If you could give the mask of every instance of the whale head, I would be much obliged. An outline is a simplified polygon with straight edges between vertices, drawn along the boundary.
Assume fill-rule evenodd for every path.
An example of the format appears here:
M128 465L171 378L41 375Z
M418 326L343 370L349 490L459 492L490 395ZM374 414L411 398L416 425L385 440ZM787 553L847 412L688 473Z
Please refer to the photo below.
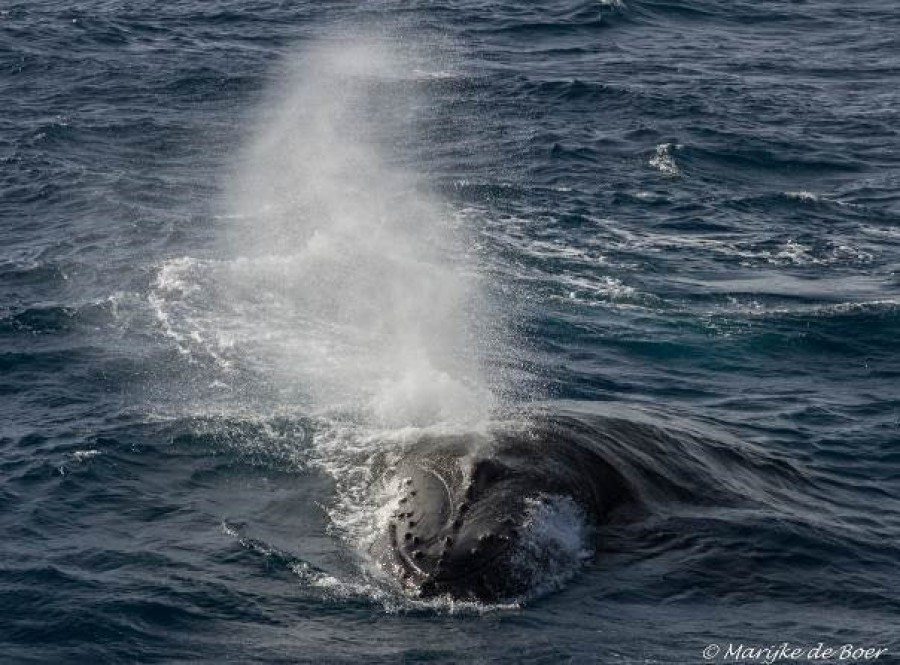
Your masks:
M387 525L378 555L382 564L409 592L421 597L448 596L455 599L493 602L520 597L552 576L573 570L585 550L593 547L585 541L597 526L607 523L618 508L633 504L635 496L629 483L588 440L558 428L533 426L525 431L496 429L489 438L472 435L425 437L415 442L389 472L395 509Z
M395 570L405 586L424 597L446 595L461 599L492 600L513 596L522 590L523 582L516 574L511 559L520 541L528 516L528 507L520 480L503 462L489 459L478 459L467 469L424 462L405 470L397 509L388 526L389 547Z

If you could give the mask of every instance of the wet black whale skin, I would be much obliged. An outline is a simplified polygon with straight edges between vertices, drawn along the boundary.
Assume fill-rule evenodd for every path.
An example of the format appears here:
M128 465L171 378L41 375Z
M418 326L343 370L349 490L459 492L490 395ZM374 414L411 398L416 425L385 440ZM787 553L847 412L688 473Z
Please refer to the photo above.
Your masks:
M558 494L573 499L593 524L603 524L617 508L634 502L634 494L625 478L594 448L551 427L521 432L496 432L486 440L462 436L425 438L416 444L395 469L401 483L397 509L388 524L383 557L387 568L411 591L422 596L446 595L459 599L494 601L521 594L534 580L523 578L511 561L529 514L529 499Z

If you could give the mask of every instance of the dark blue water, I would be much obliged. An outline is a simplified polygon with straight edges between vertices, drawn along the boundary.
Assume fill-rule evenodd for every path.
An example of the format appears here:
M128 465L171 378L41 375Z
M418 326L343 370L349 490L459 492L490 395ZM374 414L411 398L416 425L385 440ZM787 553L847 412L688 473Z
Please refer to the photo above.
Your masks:
M900 15L894 2L669 0L500 2L12 2L0 6L0 516L0 660L10 663L141 662L699 662L708 644L887 647L896 653L900 606ZM500 607L419 602L379 575L362 545L372 519L366 461L401 433L460 419L459 413L524 405L566 410L595 428L610 414L666 429L653 445L623 443L616 457L647 490L647 514L608 533L601 551L542 591Z

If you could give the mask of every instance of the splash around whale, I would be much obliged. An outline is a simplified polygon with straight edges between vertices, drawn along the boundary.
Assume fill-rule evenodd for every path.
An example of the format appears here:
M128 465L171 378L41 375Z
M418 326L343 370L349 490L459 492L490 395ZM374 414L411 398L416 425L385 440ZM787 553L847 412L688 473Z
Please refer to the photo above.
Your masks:
M603 548L598 537L599 529L608 523L628 520L638 506L637 492L625 476L613 466L589 435L549 420L524 427L496 427L478 434L428 434L416 440L384 474L384 484L393 491L392 510L374 550L381 565L410 595L425 598L444 596L457 600L496 602L524 596L553 578L573 572L592 551Z

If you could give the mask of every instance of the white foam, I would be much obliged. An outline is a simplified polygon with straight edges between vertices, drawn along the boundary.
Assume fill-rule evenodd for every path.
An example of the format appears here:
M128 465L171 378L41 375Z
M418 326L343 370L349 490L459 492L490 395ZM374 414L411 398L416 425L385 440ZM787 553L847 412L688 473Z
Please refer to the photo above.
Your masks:
M232 360L228 357L228 353L235 341L226 328L226 322L222 312L216 310L214 287L216 278L228 266L221 262L184 257L178 257L166 261L159 267L147 298L152 311L164 335L172 340L179 352L193 362L207 356L224 371L232 368Z
M811 265L822 262L811 253L811 248L792 239L788 239L776 253L764 252L760 253L771 263L776 264Z
M824 199L824 197L818 194L803 190L805 191L788 191L783 194L788 198L806 202L818 202Z
M567 288L573 288L569 295L570 299L582 298L586 296L598 296L613 300L623 299L632 297L636 294L636 290L617 279L608 275L596 277L582 275L564 274L559 276L559 281Z
M590 544L591 529L583 510L571 497L560 495L547 495L529 501L529 509L521 540L511 562L517 575L529 584L531 594L539 594L559 587L574 575L593 554Z
M693 249L726 258L738 259L742 266L751 267L761 264L805 266L809 265L824 266L839 264L866 264L873 260L873 254L841 238L830 238L826 247L816 249L794 238L787 238L773 248L769 240L749 241L727 234L707 235L679 235L642 231L634 232L608 224L606 228L614 237L606 242L608 249L631 251L638 249L644 252L663 252L673 249Z
M76 462L83 462L91 459L101 454L100 450L92 449L86 450L81 450L73 452L73 457Z
M680 145L671 143L665 143L657 146L655 153L649 160L649 164L664 174L671 176L679 176L681 172L674 158L674 152L682 147Z
M754 299L745 299L729 297L727 304L710 313L713 314L735 314L758 317L787 316L819 317L825 318L867 311L890 312L900 308L900 298L887 298L829 303L801 304L777 304L765 305Z

